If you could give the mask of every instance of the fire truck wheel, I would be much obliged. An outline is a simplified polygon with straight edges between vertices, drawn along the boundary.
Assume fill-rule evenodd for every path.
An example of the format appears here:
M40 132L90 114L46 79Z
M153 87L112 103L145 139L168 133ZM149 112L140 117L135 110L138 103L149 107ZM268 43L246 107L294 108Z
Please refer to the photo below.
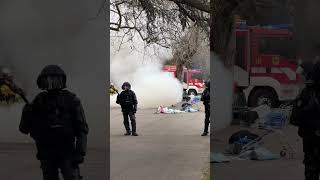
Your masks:
M196 90L191 89L191 90L188 91L188 95L195 95L196 97L197 93Z
M267 89L257 89L250 95L249 100L249 107L256 107L261 105L265 103L272 107L276 107L278 103L278 99L276 94L271 90Z

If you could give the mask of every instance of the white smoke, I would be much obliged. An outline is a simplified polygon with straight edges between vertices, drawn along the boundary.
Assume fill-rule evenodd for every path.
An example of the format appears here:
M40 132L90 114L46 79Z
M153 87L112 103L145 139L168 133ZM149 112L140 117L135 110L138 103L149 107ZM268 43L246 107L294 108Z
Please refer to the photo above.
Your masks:
M232 84L233 80L233 77L232 72L225 68L224 65L216 54L212 53L211 57L212 59L213 68L212 73L212 82L211 86L213 90L212 95L213 107L213 126L215 129L224 128L230 125L230 124L232 120L232 110L233 94L232 90L233 88Z
M94 20L89 21L88 19L94 16L98 10L101 4L97 1L75 0L64 1L34 0L27 2L21 2L17 0L2 0L0 4L0 65L11 68L15 77L27 94L30 101L38 92L36 81L38 75L43 67L50 64L56 64L61 66L67 74L67 83L68 89L75 93L81 99L90 129L88 140L88 146L105 147L104 138L107 127L106 118L106 109L107 101L105 84L107 80L108 75L106 66L107 60L105 47L107 43L104 38L106 20L101 16ZM0 141L20 142L30 138L18 132L18 127L22 110L22 104L8 106L0 106L1 119L0 124Z
M154 108L160 106L160 105L167 106L175 104L183 99L182 98L183 88L180 82L171 74L167 72L164 72L161 70L162 66L162 58L156 56L150 57L151 56L146 56L136 51L129 51L128 48L124 48L124 49L116 53L116 55L111 57L111 64L110 68L111 78L111 82L115 84L116 87L121 88L122 83L127 81L131 84L132 90L136 93L138 101L138 107L143 108ZM110 98L111 107L117 106L115 102L116 96Z

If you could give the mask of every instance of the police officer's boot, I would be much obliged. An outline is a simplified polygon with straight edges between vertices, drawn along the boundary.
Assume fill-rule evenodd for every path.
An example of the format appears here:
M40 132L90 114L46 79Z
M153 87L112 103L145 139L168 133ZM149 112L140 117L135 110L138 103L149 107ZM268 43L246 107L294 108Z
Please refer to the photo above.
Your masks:
M132 127L132 136L138 136L138 134L136 132L136 123L134 119L131 123Z
M129 122L128 121L124 121L124 124L126 131L127 132L123 135L127 136L131 135L131 130L130 129Z
M127 136L131 135L131 131L129 125L130 124L125 124L126 133L123 135Z
M201 136L207 136L208 134L208 132L209 122L205 122L204 129L204 131Z
M208 132L204 132L200 135L203 136L207 136L208 134Z

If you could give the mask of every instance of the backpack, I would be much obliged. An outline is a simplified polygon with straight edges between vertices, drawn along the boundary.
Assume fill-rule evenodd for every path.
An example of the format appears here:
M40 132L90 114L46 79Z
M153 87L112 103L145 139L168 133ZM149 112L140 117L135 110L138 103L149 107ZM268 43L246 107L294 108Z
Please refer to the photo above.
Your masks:
M293 103L292 113L290 119L290 123L293 125L301 127L301 126L306 127L308 127L314 129L320 129L320 117L319 119L320 111L320 106L319 95L318 91L314 88L310 87L308 87L303 90L301 94Z
M40 140L64 142L67 141L73 141L75 137L74 124L72 118L72 97L70 93L62 92L58 94L51 94L45 93L40 97L42 101L39 101L38 107L36 113L38 114L36 121L32 130L35 138L36 139Z

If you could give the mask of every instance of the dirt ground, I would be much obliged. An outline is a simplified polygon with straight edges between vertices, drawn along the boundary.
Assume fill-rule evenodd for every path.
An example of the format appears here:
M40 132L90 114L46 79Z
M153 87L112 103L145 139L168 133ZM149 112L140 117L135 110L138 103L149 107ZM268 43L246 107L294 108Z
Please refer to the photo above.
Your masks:
M200 180L204 169L209 166L209 153L210 149L209 144L210 139L209 136L205 137L200 136L203 130L204 112L176 114L154 114L155 109L143 109L138 111L136 115L137 119L137 129L138 137L123 137L124 131L122 114L119 108L112 108L111 113L111 180L140 180L144 179L149 180Z
M35 148L33 144L28 144L6 143L0 143L0 163L1 161L0 179L21 180L21 179L28 180L42 180L42 174L40 168L40 163L37 161L35 156L36 152ZM105 161L106 153L104 149L93 149L89 148L88 153L85 164L81 166L82 175L84 176L84 180L95 179L100 179L105 176L106 170L106 163Z

